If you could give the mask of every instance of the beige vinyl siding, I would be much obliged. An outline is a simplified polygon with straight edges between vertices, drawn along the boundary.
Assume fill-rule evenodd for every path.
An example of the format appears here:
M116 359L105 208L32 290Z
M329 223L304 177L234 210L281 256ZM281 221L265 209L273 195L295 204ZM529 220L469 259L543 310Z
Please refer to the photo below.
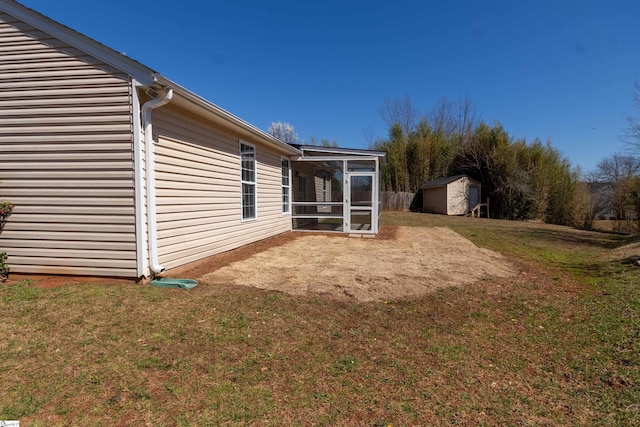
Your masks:
M242 222L241 217L241 196L239 138L216 127L196 116L170 104L154 111L153 125L157 140L156 151L156 174L159 262L164 268L172 268L281 233L291 230L291 220L289 215L283 215L281 209L281 154L249 140L256 147L257 169L257 219Z
M331 187L331 181L327 172L322 170L318 170L314 172L314 182L316 198L316 202L332 202L331 198L332 194ZM319 213L331 213L332 208L331 205L321 205L316 208Z
M128 78L85 54L0 12L0 154L0 199L11 201L16 206L0 234L0 251L6 251L11 272L18 273L71 274L137 277L136 261L131 94L131 84Z

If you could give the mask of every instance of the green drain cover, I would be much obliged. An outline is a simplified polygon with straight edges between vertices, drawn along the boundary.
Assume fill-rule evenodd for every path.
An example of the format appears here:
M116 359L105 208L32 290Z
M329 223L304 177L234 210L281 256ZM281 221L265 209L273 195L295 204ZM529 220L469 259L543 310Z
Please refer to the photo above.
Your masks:
M197 281L192 279L185 279L163 278L151 280L151 284L158 287L172 288L191 289L197 286Z

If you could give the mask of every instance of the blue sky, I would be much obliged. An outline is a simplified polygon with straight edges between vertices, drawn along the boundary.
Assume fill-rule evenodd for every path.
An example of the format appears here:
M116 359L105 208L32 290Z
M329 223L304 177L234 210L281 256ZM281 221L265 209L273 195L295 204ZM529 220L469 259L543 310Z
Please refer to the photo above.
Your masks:
M212 0L152 1L130 0L20 0L24 4L139 61L266 131L272 120L292 123L300 137L308 141L312 135L336 140L343 147L366 148L365 131L384 138L388 131L378 112L386 98L403 98L408 95L418 110L426 114L442 97L455 101L468 95L482 119L489 123L500 122L514 138L550 140L574 165L590 171L602 157L626 150L619 138L627 124L625 115L640 115L633 102L634 81L640 80L640 2L568 0L544 1L461 1Z

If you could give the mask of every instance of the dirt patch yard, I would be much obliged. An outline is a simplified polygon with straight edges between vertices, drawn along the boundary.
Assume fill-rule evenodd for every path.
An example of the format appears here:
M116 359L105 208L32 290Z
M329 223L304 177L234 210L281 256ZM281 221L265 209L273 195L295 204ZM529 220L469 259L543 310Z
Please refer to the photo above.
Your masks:
M381 238L371 239L324 235L304 235L226 265L199 278L200 283L211 285L223 284L249 286L267 290L274 290L296 295L320 295L340 299L354 299L361 302L395 300L419 297L440 288L465 285L489 276L506 277L513 273L513 267L499 254L476 246L471 242L450 229L442 227L398 227L394 233L384 232Z

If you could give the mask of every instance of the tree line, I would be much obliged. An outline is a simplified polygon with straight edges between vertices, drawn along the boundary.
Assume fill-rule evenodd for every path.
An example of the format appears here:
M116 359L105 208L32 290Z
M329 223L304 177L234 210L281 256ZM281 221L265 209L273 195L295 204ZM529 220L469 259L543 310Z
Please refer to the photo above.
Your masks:
M475 109L467 98L455 104L443 99L428 114L422 114L413 107L409 98L399 100L386 100L380 112L388 127L388 137L370 143L370 148L387 152L387 164L382 168L381 191L401 191L416 192L428 181L447 176L465 174L481 182L483 200L490 199L490 217L508 219L541 219L550 223L575 224L582 214L574 202L579 194L579 173L572 169L570 162L549 142L543 143L537 139L531 143L513 137L498 123L490 125L476 118Z

